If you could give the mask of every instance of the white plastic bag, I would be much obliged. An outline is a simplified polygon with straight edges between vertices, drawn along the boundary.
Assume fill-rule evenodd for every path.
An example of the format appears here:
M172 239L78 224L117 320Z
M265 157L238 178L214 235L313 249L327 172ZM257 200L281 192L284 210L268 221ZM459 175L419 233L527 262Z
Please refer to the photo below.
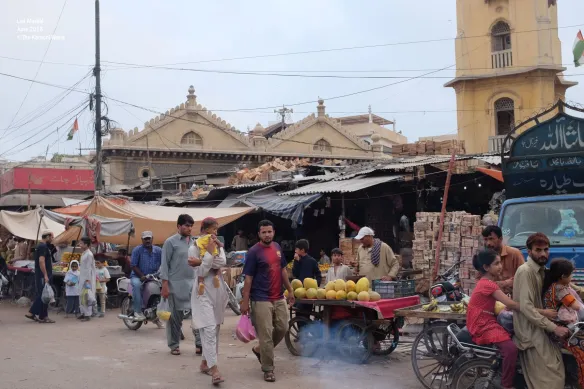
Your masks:
M171 315L170 308L168 302L168 300L163 298L160 302L157 307L157 316L160 320L167 321L169 320Z
M51 286L47 283L45 283L42 293L41 298L43 303L46 304L54 303L55 301L54 292Z
M97 302L95 294L91 289L88 289L87 292L87 306L92 306L96 305Z

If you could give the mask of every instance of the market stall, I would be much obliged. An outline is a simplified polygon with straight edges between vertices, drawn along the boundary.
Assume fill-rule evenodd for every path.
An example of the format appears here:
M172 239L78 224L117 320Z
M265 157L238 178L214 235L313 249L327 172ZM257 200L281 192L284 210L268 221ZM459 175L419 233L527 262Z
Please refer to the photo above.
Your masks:
M65 228L63 224L43 217L43 209L39 207L33 210L22 212L0 211L0 224L6 228L9 232L15 236L34 241L40 240L41 238L42 231L49 230L56 236L64 232Z

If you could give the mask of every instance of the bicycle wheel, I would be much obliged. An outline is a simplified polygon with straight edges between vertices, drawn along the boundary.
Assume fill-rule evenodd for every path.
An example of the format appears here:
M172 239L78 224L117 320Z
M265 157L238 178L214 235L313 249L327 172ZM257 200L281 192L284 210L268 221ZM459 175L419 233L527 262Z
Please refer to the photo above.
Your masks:
M285 344L293 356L300 356L309 357L313 355L319 346L323 337L322 334L322 329L319 324L308 318L301 316L295 316L289 323L289 328L285 335Z
M492 369L492 360L488 359L474 359L465 363L458 369L454 375L450 389L473 389L477 388L486 389L496 389L500 388L501 379L500 372L494 372Z
M454 343L447 330L447 326L441 324L424 329L415 339L412 347L411 360L415 375L426 389L446 389L456 357L450 353L450 348Z

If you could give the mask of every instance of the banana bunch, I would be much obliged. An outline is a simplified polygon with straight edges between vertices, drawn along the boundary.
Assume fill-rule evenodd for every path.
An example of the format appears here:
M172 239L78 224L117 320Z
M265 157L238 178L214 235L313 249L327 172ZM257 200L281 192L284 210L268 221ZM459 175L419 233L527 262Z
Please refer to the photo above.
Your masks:
M466 313L466 305L463 303L459 303L455 304L451 304L450 307L451 311L455 313Z
M439 310L438 304L437 300L433 299L432 299L430 303L422 306L422 310L424 311L431 312L438 312Z

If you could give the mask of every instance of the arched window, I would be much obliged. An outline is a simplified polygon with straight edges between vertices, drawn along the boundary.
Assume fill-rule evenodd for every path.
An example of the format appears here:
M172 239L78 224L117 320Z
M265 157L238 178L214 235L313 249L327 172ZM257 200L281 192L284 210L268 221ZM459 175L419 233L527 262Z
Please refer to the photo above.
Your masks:
M491 31L492 49L492 68L502 68L512 66L511 37L511 30L508 24L503 21L498 21L493 27Z
M330 143L323 139L320 139L315 143L313 147L313 151L324 152L330 153L332 152L332 148L330 144Z
M189 145L202 146L203 142L201 137L196 133L192 131L190 131L183 136L180 143L183 145Z
M496 135L505 135L509 133L513 126L515 121L514 114L514 101L509 98L501 98L496 100L494 104L496 124Z

